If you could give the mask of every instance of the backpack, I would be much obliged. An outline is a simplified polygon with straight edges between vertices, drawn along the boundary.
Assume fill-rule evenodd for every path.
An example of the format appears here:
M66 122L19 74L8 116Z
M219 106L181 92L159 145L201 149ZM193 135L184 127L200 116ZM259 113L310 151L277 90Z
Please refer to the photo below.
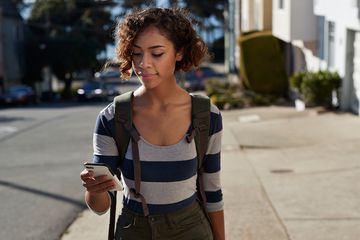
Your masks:
M141 198L144 214L145 216L149 214L145 200L139 191L141 179L139 153L137 143L139 136L132 123L132 106L133 92L131 91L120 95L114 98L115 112L115 140L120 157L117 164L117 169L116 173L119 179L121 178L120 169L121 162L125 157L129 142L132 141L132 147L134 162L134 172L135 188L130 191L137 198ZM191 118L192 130L191 134L185 137L189 144L193 138L195 141L197 156L197 196L201 206L205 213L205 207L206 197L203 188L203 184L200 177L203 172L203 161L206 152L209 139L210 119L210 99L205 96L193 94L190 94L192 107ZM116 191L111 194L111 205L108 240L114 240L115 219L116 211Z

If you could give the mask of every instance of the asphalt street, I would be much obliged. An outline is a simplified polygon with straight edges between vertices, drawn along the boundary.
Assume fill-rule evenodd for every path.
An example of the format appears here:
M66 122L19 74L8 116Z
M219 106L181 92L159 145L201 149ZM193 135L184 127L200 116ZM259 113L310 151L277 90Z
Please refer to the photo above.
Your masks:
M0 110L0 194L1 198L0 239L24 239L53 240L58 239L64 230L85 207L83 200L83 192L79 177L83 162L90 160L92 156L92 133L97 113L104 107L105 103L97 104L79 105L72 103L68 104L60 104L10 108Z

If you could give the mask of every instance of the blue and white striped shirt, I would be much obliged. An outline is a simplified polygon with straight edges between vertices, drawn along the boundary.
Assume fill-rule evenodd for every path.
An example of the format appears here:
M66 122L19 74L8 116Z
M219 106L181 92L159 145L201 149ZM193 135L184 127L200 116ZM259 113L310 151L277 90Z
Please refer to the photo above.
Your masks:
M162 214L172 212L188 206L196 197L197 159L195 141L193 139L189 144L186 140L186 135L177 143L167 146L160 146L151 144L141 137L138 143L141 166L141 188L140 192L145 198L148 205L150 214ZM222 120L220 112L215 105L211 105L211 116L208 148L204 160L204 171L203 178L204 188L207 200L206 204L206 208L208 212L218 211L223 209L223 202L220 181L220 157L222 126ZM116 169L119 156L114 137L115 135L114 104L112 103L100 112L97 119L93 140L94 154L93 161L97 163L105 163L113 169ZM135 199L130 193L130 189L134 187L134 178L131 145L131 140L125 157L120 167L122 174L122 182L124 186L123 199L123 205L138 213L142 213L142 209L140 199ZM190 126L187 135L192 130Z

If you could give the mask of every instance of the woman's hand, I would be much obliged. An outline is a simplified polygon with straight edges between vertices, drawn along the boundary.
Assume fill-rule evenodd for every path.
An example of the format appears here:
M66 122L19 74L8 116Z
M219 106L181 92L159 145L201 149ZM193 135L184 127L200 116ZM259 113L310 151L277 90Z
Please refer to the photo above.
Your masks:
M80 173L80 177L82 181L83 185L86 189L85 196L85 200L88 206L96 212L101 213L105 212L109 208L110 204L110 200L109 196L107 192L115 187L115 183L112 179L108 179L107 176L102 176L94 177L94 172L85 169Z
M106 192L112 190L115 186L115 182L111 179L110 179L106 176L102 176L94 177L94 173L93 172L86 169L85 169L80 173L80 177L82 181L83 185L90 194L98 194Z

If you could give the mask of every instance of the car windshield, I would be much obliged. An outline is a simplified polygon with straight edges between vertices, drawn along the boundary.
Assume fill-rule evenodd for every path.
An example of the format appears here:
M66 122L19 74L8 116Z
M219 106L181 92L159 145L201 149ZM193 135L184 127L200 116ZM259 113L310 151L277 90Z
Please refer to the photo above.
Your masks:
M120 77L120 73L117 71L105 71L101 73L100 72L100 77L105 78L118 78Z
M8 93L24 92L28 92L30 91L29 87L25 86L13 86L15 87L10 87L8 91Z
M83 89L86 90L96 89L100 88L100 83L96 82L88 82L84 84Z

